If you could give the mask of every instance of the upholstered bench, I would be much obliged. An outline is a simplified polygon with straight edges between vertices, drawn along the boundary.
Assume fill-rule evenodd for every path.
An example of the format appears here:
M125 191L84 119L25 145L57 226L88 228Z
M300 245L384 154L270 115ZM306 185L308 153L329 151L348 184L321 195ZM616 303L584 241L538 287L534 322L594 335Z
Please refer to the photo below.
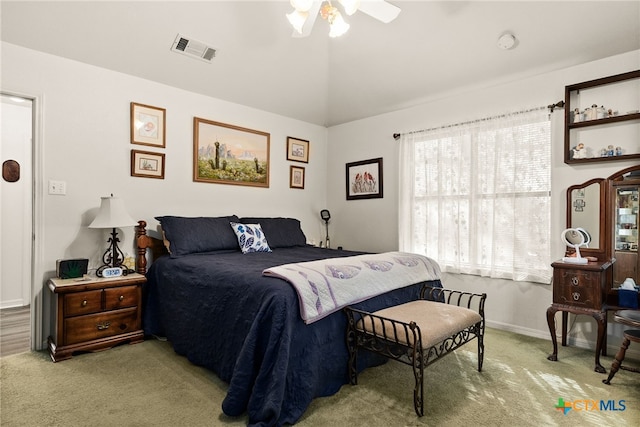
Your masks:
M414 397L414 406L418 417L424 414L423 386L424 368L475 338L478 340L478 372L482 369L484 350L483 338L485 325L484 310L486 294L476 294L426 286L421 291L420 299L370 313L350 307L344 308L348 317L347 342L349 353L349 375L351 384L357 385L357 349L365 349L412 366L415 378Z

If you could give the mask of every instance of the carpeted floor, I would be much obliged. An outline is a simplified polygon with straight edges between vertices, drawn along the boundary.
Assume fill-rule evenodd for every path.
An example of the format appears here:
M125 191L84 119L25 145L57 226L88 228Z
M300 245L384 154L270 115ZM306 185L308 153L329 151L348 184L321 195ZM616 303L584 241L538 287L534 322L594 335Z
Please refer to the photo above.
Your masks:
M640 422L640 374L620 370L609 387L601 382L607 376L593 372L594 355L592 351L570 347L559 347L559 362L550 362L546 358L551 349L551 342L488 328L483 373L477 373L475 341L427 368L425 385L426 415L420 418L415 415L412 399L413 377L410 367L394 362L366 370L359 377L359 386L346 385L334 396L315 399L297 425L305 427L347 426L637 426ZM247 417L231 418L223 415L220 408L227 386L212 373L194 365L174 353L169 343L151 340L135 345L123 345L104 352L76 355L72 359L54 364L45 352L32 352L0 358L1 386L0 425L6 426L246 426ZM555 408L559 399L573 403L575 408L565 413ZM603 365L609 369L613 357L601 358ZM601 400L609 406L601 408Z

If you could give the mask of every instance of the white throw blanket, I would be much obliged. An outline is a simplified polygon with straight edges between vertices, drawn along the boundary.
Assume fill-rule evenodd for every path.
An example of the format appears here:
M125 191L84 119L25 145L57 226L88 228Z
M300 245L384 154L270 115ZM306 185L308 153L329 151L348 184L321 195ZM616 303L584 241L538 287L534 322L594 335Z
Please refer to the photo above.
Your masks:
M308 324L316 321L344 307L390 291L421 282L440 279L440 269L438 264L430 258L417 254L401 252L388 252L380 254L371 254L337 258L332 258L315 261L289 264L268 268L263 271L263 275L281 278L291 283L297 291L300 303L301 318Z

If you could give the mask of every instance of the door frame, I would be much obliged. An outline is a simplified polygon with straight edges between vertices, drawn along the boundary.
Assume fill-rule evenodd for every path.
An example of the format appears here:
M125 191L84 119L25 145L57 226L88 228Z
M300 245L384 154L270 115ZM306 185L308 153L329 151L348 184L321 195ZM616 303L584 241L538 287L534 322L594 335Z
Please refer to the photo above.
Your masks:
M3 95L23 98L32 101L32 136L31 145L32 180L31 257L30 333L30 346L32 350L40 350L46 348L46 342L43 336L43 315L44 272L43 264L44 221L43 204L44 190L43 179L44 169L42 139L43 94L35 95L17 91L1 89L0 93Z

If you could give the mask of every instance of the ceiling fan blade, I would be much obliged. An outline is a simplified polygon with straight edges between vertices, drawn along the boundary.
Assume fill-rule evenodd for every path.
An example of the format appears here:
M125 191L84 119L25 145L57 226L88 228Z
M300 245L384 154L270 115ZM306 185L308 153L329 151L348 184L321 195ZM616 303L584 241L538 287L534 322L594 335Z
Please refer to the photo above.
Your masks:
M399 7L391 4L384 0L362 0L360 3L359 10L384 23L388 23L392 21L397 17L401 10Z
M300 34L295 30L293 31L292 36L297 38L301 38L309 36L313 28L314 24L316 20L319 15L320 8L323 1L314 1L311 7L308 12L309 14L307 19L305 23L302 28L302 32Z

